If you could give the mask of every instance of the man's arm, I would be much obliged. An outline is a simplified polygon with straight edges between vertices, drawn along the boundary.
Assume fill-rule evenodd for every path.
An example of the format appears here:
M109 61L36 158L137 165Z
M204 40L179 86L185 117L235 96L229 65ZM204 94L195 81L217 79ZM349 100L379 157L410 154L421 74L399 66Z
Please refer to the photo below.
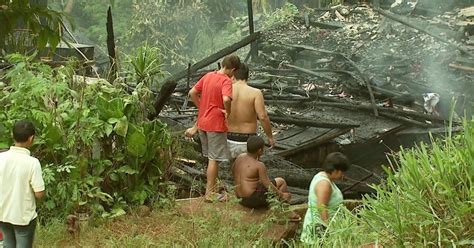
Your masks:
M229 115L230 115L231 111L231 104L232 100L231 97L227 96L223 96L223 101L225 110L226 120Z
M36 199L40 200L41 199L45 196L45 191L43 190L44 191L36 192L34 194Z
M267 112L265 108L263 95L261 91L258 91L254 103L254 107L257 114L257 116L259 120L268 139L268 141L271 147L273 147L275 143L272 132L271 124Z
M198 131L197 124L197 120L192 127L185 130L185 136L189 138L192 138Z
M332 190L331 186L329 182L325 180L321 180L315 187L315 193L317 197L318 201L317 204L317 208L320 214L321 219L325 222L327 222L329 218L327 207L332 191Z
M197 91L195 87L193 87L189 92L189 96L197 108L199 108L200 102L199 92Z
M274 192L278 195L279 198L284 198L283 192L279 191L277 187L276 189L276 186L272 184L268 176L267 169L265 165L261 162L258 162L262 165L260 165L258 170L260 182L269 190L270 190Z
M45 186L42 174L41 166L38 160L36 163L34 166L32 176L30 180L30 185L33 190L36 199L40 199L44 197L45 193Z

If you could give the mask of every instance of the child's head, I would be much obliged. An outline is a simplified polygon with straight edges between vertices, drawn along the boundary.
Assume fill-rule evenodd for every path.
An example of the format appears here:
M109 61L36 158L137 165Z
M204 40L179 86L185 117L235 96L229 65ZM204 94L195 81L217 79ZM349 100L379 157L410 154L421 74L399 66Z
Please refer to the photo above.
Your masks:
M13 131L13 138L15 142L16 143L25 144L26 146L30 146L33 142L34 137L35 133L35 129L33 123L30 121L24 120L20 120L22 121L18 121L14 124Z
M225 74L231 77L234 75L234 71L240 68L241 62L240 63L240 58L236 55L232 55L225 56L222 62L222 66Z
M259 156L263 154L264 147L265 143L263 139L261 137L257 136L250 136L247 141L247 152L251 154L257 155Z

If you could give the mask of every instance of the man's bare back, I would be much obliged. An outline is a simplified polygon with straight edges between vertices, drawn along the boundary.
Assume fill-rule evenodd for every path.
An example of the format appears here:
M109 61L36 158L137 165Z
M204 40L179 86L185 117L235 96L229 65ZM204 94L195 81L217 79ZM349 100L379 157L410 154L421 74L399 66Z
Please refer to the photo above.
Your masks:
M242 133L256 133L257 129L257 114L255 106L255 102L257 97L262 94L259 90L249 86L246 83L237 81L233 85L233 95L231 107L232 110L230 115L228 118L228 126L229 132Z
M248 154L249 153L243 153L237 157L233 166L232 170L234 177L234 184L237 188L235 189L237 197L249 197L257 188L260 182L268 188L268 183L270 183L264 164ZM260 180L263 179L263 181L267 181L267 185ZM263 178L260 178L261 173Z
M263 95L260 90L247 85L247 80L236 80L233 84L233 98L231 106L232 111L228 118L228 131L232 133L251 134L257 133L257 119L259 120L268 139L271 146L275 144L273 137L269 118L265 108Z

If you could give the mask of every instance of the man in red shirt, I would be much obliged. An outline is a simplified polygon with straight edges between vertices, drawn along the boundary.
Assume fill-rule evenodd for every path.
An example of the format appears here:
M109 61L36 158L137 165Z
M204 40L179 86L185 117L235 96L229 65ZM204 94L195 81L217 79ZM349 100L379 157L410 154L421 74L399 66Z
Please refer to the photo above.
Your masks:
M240 66L240 60L238 56L234 55L227 55L222 62L222 68L218 71L208 73L199 80L189 93L192 100L198 108L197 128L199 129L199 134L202 145L202 152L204 156L208 158L206 193L206 200L214 201L216 195L216 183L218 172L218 162L227 161L229 156L229 151L227 145L227 137L226 139L227 125L226 120L231 111L232 91L232 77L234 73Z

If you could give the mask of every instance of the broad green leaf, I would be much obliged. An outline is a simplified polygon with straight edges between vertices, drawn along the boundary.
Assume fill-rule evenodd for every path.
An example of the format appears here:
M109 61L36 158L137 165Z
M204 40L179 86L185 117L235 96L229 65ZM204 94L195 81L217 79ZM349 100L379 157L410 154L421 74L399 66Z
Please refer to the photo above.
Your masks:
M127 135L128 127L128 120L126 116L123 116L123 117L119 119L117 123L116 123L114 127L114 131L119 135L123 137L125 137Z
M113 126L109 124L106 123L105 126L105 133L107 137L111 135L109 134L111 134L113 130Z
M118 181L119 180L119 176L115 173L111 173L109 176L112 181Z
M99 114L103 120L108 120L111 118L116 118L118 119L124 116L124 112L125 104L123 100L118 98L113 99L109 101L104 98L105 97L99 96L97 99L96 105L98 109L99 113Z
M134 169L127 165L125 166L123 166L116 171L118 172L131 175L139 173L138 172L138 171Z
M136 157L141 157L145 155L147 147L146 140L146 138L142 130L135 128L133 128L133 132L131 134L127 135L127 151L132 155Z

